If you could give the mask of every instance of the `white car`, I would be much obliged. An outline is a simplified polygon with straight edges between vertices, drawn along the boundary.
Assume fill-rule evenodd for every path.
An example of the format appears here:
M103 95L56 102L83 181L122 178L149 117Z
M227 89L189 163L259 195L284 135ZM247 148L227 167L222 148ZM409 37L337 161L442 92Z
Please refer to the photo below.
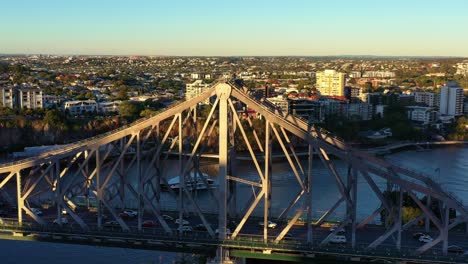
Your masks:
M268 221L267 224L267 228L269 228L273 229L277 227L277 224L271 221ZM264 225L264 222L262 221L258 223L261 227L262 226Z
M68 219L64 217L62 217L61 220L61 224L64 225L69 223ZM55 219L53 222L53 224L59 224L59 219Z
M182 220L182 224L183 226L191 224L188 222L190 221L188 221L184 219L183 218ZM175 220L175 224L180 224L181 222L180 220L181 220L181 219L179 219L179 218Z
M424 235L419 237L419 241L423 243L429 243L433 241L433 238L428 235Z
M170 221L174 221L174 218L168 215L162 215L162 218L165 220Z
M122 212L132 218L137 216L138 214L138 212L134 210L125 210Z
M177 227L177 231L180 233L191 232L193 231L193 228L190 226L184 225L178 228Z
M36 208L30 208L30 211L34 213L35 215L39 216L43 214L43 213L40 209Z
M347 240L345 236L343 235L336 235L332 237L329 241L329 243L336 244L343 244L347 242Z

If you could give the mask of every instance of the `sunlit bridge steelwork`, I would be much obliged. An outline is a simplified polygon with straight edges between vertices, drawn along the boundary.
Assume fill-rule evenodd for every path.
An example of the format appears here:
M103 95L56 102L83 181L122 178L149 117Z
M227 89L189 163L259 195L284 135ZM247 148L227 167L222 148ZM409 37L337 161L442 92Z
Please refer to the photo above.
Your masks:
M409 170L348 146L345 142L320 128L311 126L305 121L284 113L269 104L253 99L242 86L234 81L219 81L198 97L177 104L153 116L98 136L77 142L39 156L0 165L0 189L2 196L16 210L12 217L3 219L2 230L21 235L53 236L69 240L78 239L96 243L101 242L167 246L176 245L216 248L215 263L229 263L230 256L240 256L247 251L265 257L284 254L310 258L325 256L345 258L401 260L415 260L423 262L467 262L466 256L448 254L449 242L456 242L459 236L449 231L467 222L468 209L451 194L425 175ZM280 151L287 162L300 190L285 208L272 208L271 198L276 195L272 190L272 150ZM313 209L312 188L314 184L314 163L323 162L340 192L333 206L317 219L312 218ZM358 220L355 213L359 207L357 181L366 181L382 205L367 218ZM218 134L215 153L219 164L214 188L200 169L209 139ZM236 170L236 152L234 146L243 144L258 175L256 180L239 175ZM402 220L403 196L405 192L423 212L419 216L403 224ZM427 232L431 231L436 235L434 239L421 244L411 242L413 225L423 221ZM321 228L337 208L343 205L347 212L332 231ZM246 204L238 204L236 188L241 184L252 186L252 195ZM212 108L198 128L197 104L208 99L212 102ZM197 188L203 189L210 195L213 209L209 211L200 206L197 197ZM262 131L256 131L250 116L242 114L246 107L255 111L262 122ZM52 209L39 210L32 204L38 204L39 197L50 197ZM368 225L383 212L389 217L380 227ZM173 211L168 211L161 197L163 191L176 205ZM344 229L348 237L342 246L330 246ZM334 166L338 158L348 165L345 175ZM167 160L177 163L178 175L170 175ZM190 218L199 223L197 232L183 222ZM179 176L178 188L171 188L167 180ZM123 213L129 199L135 201L133 210ZM298 157L299 149L308 153L306 163ZM397 199L390 199L383 191L392 191L397 194ZM129 178L131 169L137 177L136 185ZM383 190L376 182L376 178L387 183ZM290 237L293 229L304 235ZM439 203L437 210L433 208L431 200Z

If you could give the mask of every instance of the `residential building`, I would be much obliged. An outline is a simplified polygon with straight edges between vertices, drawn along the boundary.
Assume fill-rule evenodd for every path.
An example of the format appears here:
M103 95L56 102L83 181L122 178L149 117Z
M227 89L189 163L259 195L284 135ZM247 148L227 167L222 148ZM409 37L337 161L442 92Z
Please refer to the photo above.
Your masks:
M454 82L455 81L450 81L444 86L440 88L440 104L439 111L441 115L456 116L463 115L463 100L464 102L463 88L459 87L458 83Z
M359 98L360 96L361 89L357 87L353 87L348 86L344 87L344 95L348 100L355 99Z
M440 94L429 92L424 92L414 92L414 99L416 103L422 103L430 107L439 107L440 100L439 95Z
M105 114L110 113L114 113L119 111L119 105L123 102L119 100L115 101L107 102L102 102L98 103L98 106L99 112Z
M74 115L87 113L92 112L97 112L98 108L98 105L95 100L74 100L76 101L71 101L65 102L64 108L66 111L67 109L70 114Z
M333 70L324 70L326 71L316 73L316 87L322 96L326 95L331 96L344 96L345 73L340 73Z
M412 121L425 125L436 122L438 118L438 112L435 108L431 107L417 106L410 106L406 107L408 118Z
M460 63L458 63L456 64L457 70L456 74L458 74L466 76L468 75L468 61L464 61Z
M201 94L212 85L204 83L203 82L202 80L196 80L195 82L186 85L186 90L185 94L186 100L189 100L200 95ZM209 103L207 99L205 103Z
M4 107L14 108L15 104L14 98L14 94L13 87L9 86L10 87L1 87L0 90L0 104Z
M20 109L25 108L32 109L43 108L43 95L42 90L38 88L26 87L20 87L16 89L16 104Z

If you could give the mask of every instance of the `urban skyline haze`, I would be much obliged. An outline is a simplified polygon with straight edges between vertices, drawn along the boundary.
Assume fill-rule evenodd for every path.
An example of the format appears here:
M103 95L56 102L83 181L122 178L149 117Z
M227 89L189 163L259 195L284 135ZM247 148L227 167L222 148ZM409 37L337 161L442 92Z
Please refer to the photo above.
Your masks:
M244 0L232 1L143 1L94 1L86 0L73 2L20 0L3 2L0 20L0 54L75 54L98 55L172 55L195 56L283 56L291 55L308 56L367 55L390 56L468 56L468 36L464 34L468 19L468 2L462 0L440 1L405 0L391 1L300 1L248 1Z

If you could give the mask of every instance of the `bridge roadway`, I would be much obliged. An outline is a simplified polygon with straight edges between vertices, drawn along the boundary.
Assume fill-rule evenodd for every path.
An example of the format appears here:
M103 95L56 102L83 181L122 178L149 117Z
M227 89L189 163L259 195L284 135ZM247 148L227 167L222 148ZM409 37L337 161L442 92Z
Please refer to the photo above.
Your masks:
M359 239L355 251L351 247L351 239L349 229L346 235L348 242L344 244L330 244L323 246L319 246L320 242L330 234L329 226L318 227L314 228L312 246L306 242L307 230L306 226L294 225L289 232L290 236L277 243L273 240L287 223L278 223L278 227L274 229L269 229L269 243L263 243L263 227L258 225L262 218L251 217L244 226L241 233L235 240L219 241L210 237L206 231L195 231L179 235L170 235L165 233L162 227L158 225L137 231L137 218L130 218L125 220L131 231L126 233L119 227L103 227L100 231L97 227L96 213L87 211L77 211L78 215L88 224L90 230L85 232L68 216L62 216L69 219L70 223L62 227L52 224L57 215L57 208L44 209L42 217L49 224L45 226L37 225L32 218L26 217L22 227L18 226L14 211L3 219L3 224L0 223L0 232L7 233L17 232L32 235L39 240L46 240L63 239L69 242L81 243L85 240L90 242L132 247L140 245L144 248L152 247L157 248L172 245L172 250L177 246L190 249L196 252L207 249L206 246L214 247L221 245L233 249L247 250L254 252L264 253L271 249L274 253L325 256L346 257L352 254L353 258L360 257L364 259L381 259L388 258L394 261L399 259L403 261L425 261L431 263L468 263L468 251L463 254L450 253L444 258L440 244L420 256L413 253L417 248L421 246L421 242L412 237L412 233L419 232L427 233L433 237L437 236L437 232L425 232L420 228L414 228L402 233L402 251L395 251L395 245L396 237L391 237L375 249L365 249L369 244L385 232L385 228L378 225L369 225L356 231L356 235ZM449 245L456 245L468 250L468 240L465 231L460 229L453 229L450 236L451 240ZM196 215L186 217L192 227L203 223ZM207 217L212 226L216 226L218 218L214 215ZM178 226L175 222L167 221L175 234ZM176 220L177 216L175 212L165 212ZM152 219L145 214L143 220Z

